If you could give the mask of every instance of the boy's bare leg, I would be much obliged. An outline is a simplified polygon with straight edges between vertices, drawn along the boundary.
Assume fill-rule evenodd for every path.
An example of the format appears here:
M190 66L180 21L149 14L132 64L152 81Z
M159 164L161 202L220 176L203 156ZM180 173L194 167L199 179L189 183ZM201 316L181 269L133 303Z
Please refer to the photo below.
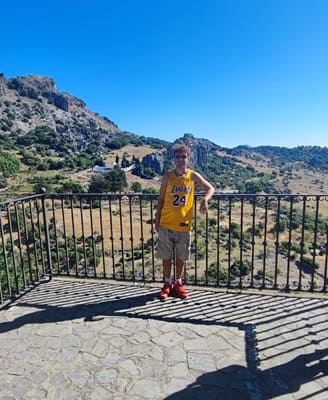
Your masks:
M165 279L169 279L171 276L172 260L170 259L168 260L163 260L163 267L164 277Z
M163 266L164 280L165 280L164 285L160 293L159 297L164 300L168 298L170 296L172 289L173 285L172 284L171 277L172 261L171 259L167 260L163 259L162 264L163 262Z
M177 259L176 262L176 279L182 279L184 271L185 263L185 261L180 259Z
M188 294L182 283L182 280L185 267L185 260L177 259L176 262L176 278L174 288L176 293L180 298L184 299L188 297Z

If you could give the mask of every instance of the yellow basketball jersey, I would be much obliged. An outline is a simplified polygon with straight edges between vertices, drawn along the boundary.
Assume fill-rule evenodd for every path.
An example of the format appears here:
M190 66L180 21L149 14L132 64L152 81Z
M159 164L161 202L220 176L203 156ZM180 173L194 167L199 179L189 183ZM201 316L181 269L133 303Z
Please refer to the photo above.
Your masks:
M184 176L177 176L174 170L169 172L169 177L166 189L164 203L161 214L160 222L160 226L172 230L184 232L190 231L192 227L193 208L194 200L194 193L195 191L193 177L193 170L188 169Z

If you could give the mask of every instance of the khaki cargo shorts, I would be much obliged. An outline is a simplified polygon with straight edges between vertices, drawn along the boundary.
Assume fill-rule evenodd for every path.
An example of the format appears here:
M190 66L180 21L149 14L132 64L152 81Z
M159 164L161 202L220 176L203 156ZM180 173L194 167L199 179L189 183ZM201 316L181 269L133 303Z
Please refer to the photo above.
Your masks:
M165 260L173 259L175 254L176 259L184 260L188 260L190 257L191 232L183 232L173 231L165 228L159 227L158 232L157 255L161 258Z

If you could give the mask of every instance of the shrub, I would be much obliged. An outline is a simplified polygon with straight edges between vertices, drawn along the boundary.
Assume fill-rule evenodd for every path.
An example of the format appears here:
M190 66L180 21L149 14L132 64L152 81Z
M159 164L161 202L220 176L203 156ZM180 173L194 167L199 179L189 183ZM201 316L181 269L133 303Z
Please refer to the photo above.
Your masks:
M19 170L20 163L18 159L11 154L6 152L0 151L0 172L1 172L6 176L12 175L16 174Z
M248 261L244 261L236 260L232 265L230 268L230 271L232 275L237 276L245 276L249 274L251 268L249 263Z
M227 269L222 267L216 263L211 263L208 269L208 273L207 274L209 283L210 282L216 282L217 280L223 282L227 282L228 278L228 274Z
M301 260L295 263L299 266L299 267L309 269L315 269L313 270L319 269L320 266L319 265L317 262L313 262L313 259L309 257L303 257L302 260Z

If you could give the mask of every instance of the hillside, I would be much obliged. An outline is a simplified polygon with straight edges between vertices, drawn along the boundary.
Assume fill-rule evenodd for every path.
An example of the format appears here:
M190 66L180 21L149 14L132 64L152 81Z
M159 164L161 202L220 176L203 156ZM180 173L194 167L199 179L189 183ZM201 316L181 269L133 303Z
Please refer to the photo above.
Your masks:
M115 122L88 109L84 101L70 94L57 91L53 78L38 76L7 78L0 73L0 189L6 192L25 193L34 193L41 185L52 191L71 190L76 182L75 190L88 190L88 186L95 175L92 169L95 165L112 167L115 163L128 169L125 172L128 184L125 190L130 190L133 183L138 182L140 189L159 189L161 175L172 165L172 143L154 138L140 136L121 130ZM190 145L191 151L192 167L201 171L216 187L217 191L228 191L235 190L248 193L264 192L269 193L328 193L328 148L298 146L292 149L269 146L224 148L205 139L199 139L189 133L176 140Z
M226 152L231 155L237 156L241 156L245 158L262 159L270 162L270 165L276 167L281 167L287 164L293 163L301 167L315 171L316 170L328 171L328 161L327 157L328 147L323 148L318 146L300 146L293 148L287 148L275 146L258 146L252 148L248 146L239 146L232 149L226 149Z

